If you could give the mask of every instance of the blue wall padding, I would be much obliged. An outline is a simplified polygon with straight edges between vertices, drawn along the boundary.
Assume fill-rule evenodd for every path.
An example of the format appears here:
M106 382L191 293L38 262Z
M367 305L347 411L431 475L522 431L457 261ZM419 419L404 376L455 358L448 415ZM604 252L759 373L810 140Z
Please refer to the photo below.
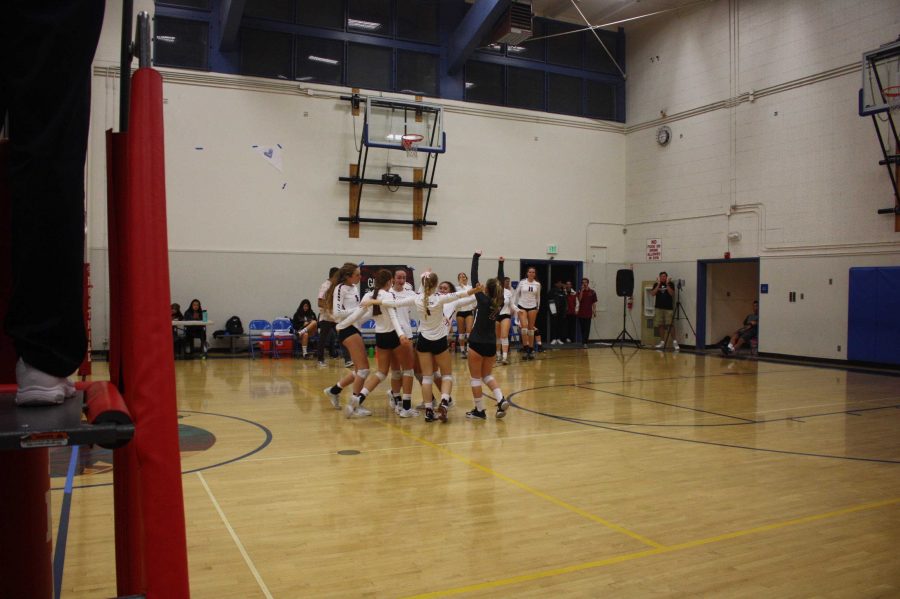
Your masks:
M850 269L847 359L861 361L894 364L900 365L900 267L858 267Z

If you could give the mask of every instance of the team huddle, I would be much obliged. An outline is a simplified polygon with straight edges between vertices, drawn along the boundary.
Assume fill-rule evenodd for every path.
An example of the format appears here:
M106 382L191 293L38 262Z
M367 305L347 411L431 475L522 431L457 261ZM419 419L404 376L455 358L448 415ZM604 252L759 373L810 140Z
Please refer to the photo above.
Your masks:
M447 421L449 411L454 405L452 394L454 380L448 336L454 316L458 324L458 340L462 355L467 361L474 406L466 415L470 419L486 419L484 385L490 392L489 398L496 403L496 418L505 418L510 406L492 373L495 362L508 363L510 321L513 314L518 313L526 359L533 359L534 326L540 304L540 283L535 278L535 269L530 269L515 291L509 288L509 279L504 277L504 258L499 258L497 276L482 283L478 273L481 251L473 254L470 277L460 272L457 286L439 279L436 273L426 270L421 276L421 284L417 292L406 280L406 271L381 269L375 274L373 289L360 297L358 286L361 274L357 264L345 263L320 288L320 304L328 321L334 322L339 340L350 354L352 370L324 392L335 409L342 409L347 418L370 416L372 412L364 405L372 391L390 375L389 401L391 409L402 418L416 417L423 409L425 422ZM375 322L376 369L371 372L364 342L358 326L370 319ZM413 377L420 382L423 402L414 408L412 404ZM352 396L341 406L341 392L349 386ZM413 320L418 322L417 337L413 342Z

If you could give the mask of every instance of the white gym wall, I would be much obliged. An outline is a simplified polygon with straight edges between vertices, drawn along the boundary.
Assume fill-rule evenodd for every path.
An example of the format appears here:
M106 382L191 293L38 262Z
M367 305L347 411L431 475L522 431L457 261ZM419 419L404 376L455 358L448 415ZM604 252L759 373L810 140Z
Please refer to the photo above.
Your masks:
M593 334L612 338L621 330L621 302L614 294L615 269L633 264L637 281L654 278L661 269L687 281L683 304L693 322L696 308L696 259L760 256L760 283L769 283L769 294L761 296L760 351L835 358L845 357L848 267L900 263L900 239L890 218L874 212L892 203L891 190L870 120L855 114L861 53L893 40L900 31L900 6L891 0L843 1L715 0L627 26L627 125L444 100L448 152L440 158L428 216L440 224L426 229L423 241L412 242L410 227L361 224L361 239L350 239L338 216L347 216L348 184L337 182L357 156L348 103L333 98L349 89L313 85L312 97L292 82L164 69L169 237L173 300L183 304L198 296L218 324L234 313L246 320L292 313L301 298L313 296L328 267L347 259L431 266L448 279L466 268L471 249L485 249L485 273L493 273L496 255L510 256L507 273L518 275L518 258L544 258L547 243L559 244L559 259L586 261L585 273L606 273L599 304L605 308ZM101 71L117 65L121 8L109 2L95 69L88 189L89 209L88 257L93 265L93 347L103 350L107 335L105 128L118 128L118 79ZM411 212L411 192L365 188L363 210L405 219ZM283 145L285 166L280 173L250 150L251 144ZM646 239L662 239L662 262L646 261ZM665 122L673 129L673 141L665 148L656 143L656 128ZM805 300L788 305L788 290L804 294ZM139 0L135 9L153 12L153 2ZM606 266L589 263L593 255L607 260ZM680 331L679 339L693 344L689 331ZM728 233L740 232L740 241L729 241ZM376 163L367 172L381 174Z

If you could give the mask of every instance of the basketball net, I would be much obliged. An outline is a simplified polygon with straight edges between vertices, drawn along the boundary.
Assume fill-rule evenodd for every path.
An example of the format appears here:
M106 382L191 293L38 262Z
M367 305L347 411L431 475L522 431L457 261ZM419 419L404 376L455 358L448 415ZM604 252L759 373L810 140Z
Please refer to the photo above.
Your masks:
M422 135L416 134L403 135L401 139L401 144L408 157L416 157L418 145L424 138Z

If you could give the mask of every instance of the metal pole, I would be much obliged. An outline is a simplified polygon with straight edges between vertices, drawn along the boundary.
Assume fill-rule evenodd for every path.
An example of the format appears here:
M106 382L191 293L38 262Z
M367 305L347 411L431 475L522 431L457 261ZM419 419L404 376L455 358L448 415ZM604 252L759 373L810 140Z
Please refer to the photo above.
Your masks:
M128 127L130 95L130 69L132 57L131 22L133 11L133 0L123 0L119 77L120 77L120 108L119 131L126 132Z

